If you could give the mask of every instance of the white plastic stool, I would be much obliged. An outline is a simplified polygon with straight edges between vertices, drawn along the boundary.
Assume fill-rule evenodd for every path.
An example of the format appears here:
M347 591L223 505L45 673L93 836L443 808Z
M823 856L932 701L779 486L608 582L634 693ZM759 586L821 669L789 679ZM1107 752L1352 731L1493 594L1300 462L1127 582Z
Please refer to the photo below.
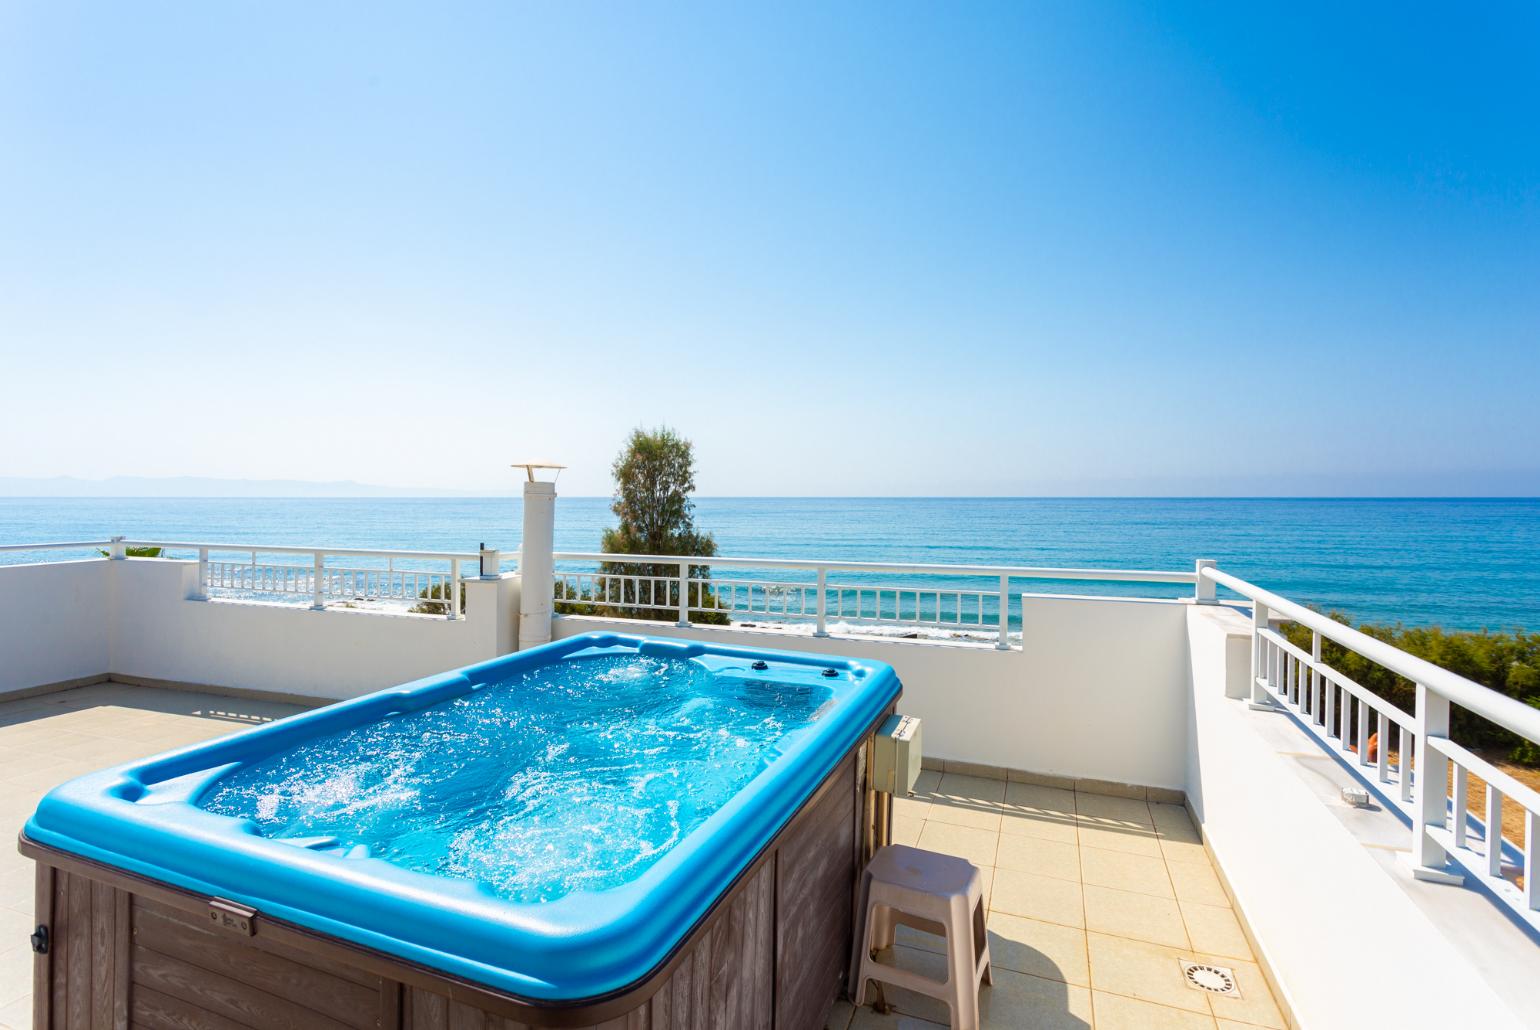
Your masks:
M858 931L853 965L857 971L852 996L857 1008L864 1004L869 983L875 980L936 998L948 1004L953 1030L979 1030L979 984L992 982L980 871L964 859L901 845L881 847L862 874ZM875 952L893 945L895 924L903 924L945 938L948 976L943 982L874 961Z

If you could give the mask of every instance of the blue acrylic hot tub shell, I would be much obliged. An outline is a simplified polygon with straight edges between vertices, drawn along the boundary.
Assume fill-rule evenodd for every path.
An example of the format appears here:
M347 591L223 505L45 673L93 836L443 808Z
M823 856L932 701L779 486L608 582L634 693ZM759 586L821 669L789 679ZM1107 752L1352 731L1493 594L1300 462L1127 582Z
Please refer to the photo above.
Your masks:
M23 833L34 842L198 893L238 901L262 913L535 1001L565 1002L594 998L638 982L659 965L897 698L902 687L885 663L616 634L590 633L386 690L154 758L123 765L68 782L45 795ZM758 659L770 665L757 679L820 684L830 689L833 701L814 723L781 739L778 753L754 780L637 878L612 890L573 893L538 905L512 902L466 880L414 872L378 859L309 848L262 836L252 821L207 813L194 801L218 776L314 738L445 700L595 649L630 651L695 660L714 669L747 667Z

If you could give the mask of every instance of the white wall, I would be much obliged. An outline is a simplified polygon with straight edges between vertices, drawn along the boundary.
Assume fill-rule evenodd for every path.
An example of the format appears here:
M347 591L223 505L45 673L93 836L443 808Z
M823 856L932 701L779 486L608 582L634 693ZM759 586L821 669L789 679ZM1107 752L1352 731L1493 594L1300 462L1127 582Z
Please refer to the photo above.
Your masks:
M1293 760L1259 731L1256 721L1288 718L1281 714L1251 713L1245 700L1224 696L1249 677L1249 618L1223 608L1193 606L1186 617L1192 669L1185 784L1190 804L1253 932L1261 956L1280 980L1279 986L1298 1023L1309 1028L1519 1026L1453 942L1418 909L1404 890L1288 764Z
M1180 602L1028 595L1023 599L1026 625L1022 649L1001 652L990 646L839 636L821 638L775 631L719 627L678 628L666 623L649 624L578 616L557 617L553 634L556 640L593 630L710 640L740 646L789 649L883 661L893 665L905 687L899 710L922 719L926 755L1049 774L1176 788L1183 784L1187 679L1184 604Z
M512 651L517 599L516 580L466 581L466 617L462 620L331 608L320 612L289 605L190 600L197 590L197 563L154 559L128 559L114 563L109 628L111 673L127 677L344 699Z
M101 675L108 670L108 560L101 559L24 565L0 566L0 694Z

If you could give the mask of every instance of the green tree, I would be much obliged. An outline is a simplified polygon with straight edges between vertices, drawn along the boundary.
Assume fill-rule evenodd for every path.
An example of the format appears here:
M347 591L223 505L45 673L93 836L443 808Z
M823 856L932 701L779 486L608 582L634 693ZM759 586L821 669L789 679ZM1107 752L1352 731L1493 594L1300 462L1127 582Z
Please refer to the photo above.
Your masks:
M603 532L600 550L605 553L713 557L717 547L711 534L699 531L694 522L695 469L692 443L664 426L651 431L635 429L611 469L616 484L612 508L619 525ZM675 621L678 607L677 563L604 562L600 567L601 574L668 578L668 584L612 580L603 596L592 599L602 613L629 618ZM692 610L691 621L715 624L729 623L728 613L716 610L718 602L706 582L710 577L709 567L690 566L689 604ZM632 607L650 603L661 607Z

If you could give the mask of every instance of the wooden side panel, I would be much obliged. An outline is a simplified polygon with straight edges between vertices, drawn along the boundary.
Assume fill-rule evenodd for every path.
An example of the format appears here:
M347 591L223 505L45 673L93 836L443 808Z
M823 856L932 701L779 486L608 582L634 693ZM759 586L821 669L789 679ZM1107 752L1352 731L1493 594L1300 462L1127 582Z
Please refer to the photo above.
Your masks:
M465 1002L455 1001L442 994L420 988L402 986L402 1030L530 1030L527 1024L502 1017Z
M260 943L257 939L212 929L190 915L137 896L132 901L132 936L129 951L133 1021L150 1026L239 1026L261 1030L374 1030L382 1023L384 981L326 959Z
M124 919L126 896L109 885L46 867L40 867L37 894L39 922L50 926L50 954L35 961L35 1001L34 1026L51 1030L114 1030L128 1026L127 995L119 962L128 926Z
M804 1030L820 1026L837 994L851 948L853 894L856 874L854 856L857 813L854 798L855 762L849 757L837 772L833 786L816 805L802 812L781 842L777 859L775 1030Z

